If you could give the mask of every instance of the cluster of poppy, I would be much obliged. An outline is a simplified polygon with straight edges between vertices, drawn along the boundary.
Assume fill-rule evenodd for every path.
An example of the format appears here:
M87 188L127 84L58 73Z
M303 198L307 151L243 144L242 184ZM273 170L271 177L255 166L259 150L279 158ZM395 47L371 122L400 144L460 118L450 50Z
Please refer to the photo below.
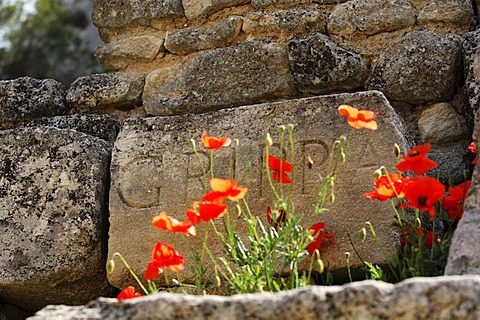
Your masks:
M401 205L402 209L408 207L428 212L432 221L435 216L435 202L441 201L442 206L449 214L451 220L458 220L462 217L463 211L463 203L471 184L470 180L448 189L448 195L445 195L446 189L444 185L436 179L432 177L422 175L439 165L436 162L428 158L427 155L431 147L430 142L426 144L414 147L408 152L406 156L401 157L401 161L396 165L396 169L402 172L413 172L417 176L409 177L396 173L380 176L374 181L375 191L364 193L366 197L383 201L392 198L404 199L408 202Z
M432 146L428 143L426 144L412 148L405 156L401 157L401 161L396 165L396 169L401 172L412 172L418 176L410 177L406 177L399 173L395 173L379 176L374 183L375 191L365 193L364 196L382 201L392 198L404 199L408 202L402 204L400 208L406 208L408 207L428 212L431 220L435 218L435 203L441 200L441 205L449 215L451 220L459 220L463 214L463 205L468 191L471 185L471 181L464 182L454 187L448 187L448 195L445 195L446 187L434 177L422 176L439 165L436 162L426 157ZM375 130L378 124L373 120L378 114L368 110L360 110L348 105L341 105L338 109L339 113L346 116L348 124L354 128ZM430 247L437 235L429 230L419 227L414 232L417 236L425 234L425 246ZM478 156L476 152L475 144L472 142L468 148L472 157L471 163L474 165L478 163ZM406 234L412 232L411 230L405 230Z
M468 191L471 185L471 181L466 181L454 187L449 187L447 195L445 186L435 178L423 175L439 165L436 162L428 158L427 155L431 147L430 142L426 144L414 147L408 152L406 156L401 157L401 161L396 165L396 169L402 172L413 172L416 176L410 177L397 173L382 175L376 179L374 183L375 191L365 193L364 196L382 201L392 198L404 199L407 202L401 204L400 208L412 208L428 212L431 221L435 218L436 212L435 204L440 201L441 205L449 215L451 220L459 220L463 214L463 205ZM434 235L428 230L418 229L414 232L418 235L426 233L425 246L431 246ZM406 233L411 232L409 229Z
M449 213L451 220L459 220L463 213L463 203L472 181L467 181L454 187L449 187L448 193L445 197L445 186L434 178L422 175L439 165L426 157L430 149L430 143L412 148L395 167L401 172L411 171L418 176L408 177L398 173L383 175L377 178L374 183L375 191L365 193L364 196L382 201L393 198L404 199L408 201L400 206L404 208L409 207L428 212L432 220L435 215L435 202L441 201L443 208ZM166 231L183 233L187 236L196 236L195 226L202 222L213 220L224 216L227 211L227 205L223 203L225 200L238 201L244 198L248 188L238 186L236 181L216 178L211 178L210 185L212 191L203 196L201 202L194 202L193 209L186 210L186 221L180 221L163 212L151 219L153 226ZM152 259L149 263L143 277L148 280L154 280L167 268L175 272L185 269L184 259L174 248L163 242L157 242L153 248ZM356 129L377 130L377 124L374 118L379 114L368 110L359 110L349 105L343 104L338 109L339 114L347 116L347 124ZM286 184L292 183L289 173L293 172L293 165L279 158L269 155L267 159L268 166L272 171L272 179L276 182ZM310 255L321 248L323 238L332 238L333 234L325 232L325 225L323 221L311 226L313 241L306 247ZM229 146L232 141L226 137L210 137L205 130L201 138L203 146L207 149L213 150ZM287 214L283 209L276 210L276 214L273 218L270 206L267 210L267 222L276 229L287 221ZM437 235L430 231L422 228L416 228L414 231L405 229L405 233L413 232L418 236L426 234L425 239L425 246L431 246ZM142 296L131 286L123 290L118 296L119 300ZM478 160L473 143L468 148L475 156L471 163L475 165ZM409 241L407 236L403 238L403 245Z
M195 202L192 209L186 210L186 221L180 221L163 212L153 218L152 223L154 227L172 232L180 232L188 236L196 236L195 226L202 221L209 221L221 217L226 214L227 206L222 202L226 199L233 201L241 200L247 192L247 188L238 186L236 181L214 178L210 180L211 191L202 198L203 202ZM163 242L159 242L153 247L152 259L149 263L143 277L148 280L154 280L162 273L164 268L168 268L173 271L179 271L184 269L184 259L174 248ZM374 119L377 114L366 110L359 110L347 105L341 105L339 109L339 113L347 116L347 121L353 128L365 128L374 130L378 127ZM293 165L279 158L269 155L267 159L268 166L272 171L272 179L276 182L284 184L292 183L289 173L293 172ZM312 234L313 240L307 247L309 254L313 254L316 250L320 251L323 238L332 238L333 234L324 232L325 226L324 222L319 222L310 227ZM229 146L232 140L226 137L210 137L205 130L201 138L203 146L207 149L214 150ZM267 222L276 229L286 222L287 216L286 212L281 209L276 211L277 215L272 220L272 211L270 206L267 210ZM118 295L118 299L126 299L141 296L133 287L127 287Z

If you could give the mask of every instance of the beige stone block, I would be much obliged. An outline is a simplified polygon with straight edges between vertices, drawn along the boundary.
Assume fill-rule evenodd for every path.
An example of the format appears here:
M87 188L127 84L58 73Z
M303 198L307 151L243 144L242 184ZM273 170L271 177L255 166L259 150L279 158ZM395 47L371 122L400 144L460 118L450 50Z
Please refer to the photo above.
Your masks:
M183 59L157 69L153 71L146 77L142 100L146 111L149 115L160 116L191 113L197 113L215 110L223 108L252 104L281 99L295 96L295 90L289 67L287 50L278 44L259 41L251 41L234 46L201 52L189 55Z
M119 251L126 257L135 271L142 276L150 257L152 247L159 240L171 243L186 259L186 268L177 275L184 283L193 282L194 276L189 268L193 263L191 249L200 252L205 230L210 229L208 245L214 256L221 256L222 247L208 224L200 226L197 231L197 237L188 237L156 229L151 224L152 217L164 210L177 219L184 220L186 210L204 194L201 185L201 171L195 156L187 145L188 139L195 138L199 149L203 150L199 142L203 129L213 136L228 136L240 140L237 156L233 158L233 149L222 149L215 155L215 176L228 178L232 161L234 165L234 175L240 185L249 187L248 200L253 213L266 221L266 207L272 205L272 196L265 173L263 147L266 133L270 132L276 140L278 125L291 123L295 125L294 135L297 166L296 180L292 193L296 206L297 213L306 212L303 223L306 228L319 221L325 221L327 231L336 236L322 248L322 259L334 269L345 268L344 251L353 252L346 232L356 235L367 220L372 222L387 252L393 252L397 243L396 230L392 227L393 215L389 203L368 200L362 194L373 189L373 171L383 164L392 171L396 160L393 151L393 144L398 143L404 152L408 148L399 119L383 95L376 91L362 93L335 95L242 107L203 114L169 117L158 117L127 120L116 141L112 158L110 201L109 255ZM335 183L336 200L327 213L316 215L312 213L312 202L316 192L318 173L325 174L328 154L333 141L341 135L348 135L351 130L345 119L337 113L337 107L343 103L349 103L361 109L370 109L379 112L377 131L362 130L353 132L347 162ZM374 263L386 262L371 238L357 248L364 258ZM123 287L134 282L127 271L119 266L109 279L114 286ZM311 156L315 164L314 169L309 170L306 165L305 156ZM238 222L238 233L246 234L245 226ZM352 253L352 266L359 266L360 262ZM207 153L202 150L201 158L207 162ZM272 152L278 154L278 149L273 148Z

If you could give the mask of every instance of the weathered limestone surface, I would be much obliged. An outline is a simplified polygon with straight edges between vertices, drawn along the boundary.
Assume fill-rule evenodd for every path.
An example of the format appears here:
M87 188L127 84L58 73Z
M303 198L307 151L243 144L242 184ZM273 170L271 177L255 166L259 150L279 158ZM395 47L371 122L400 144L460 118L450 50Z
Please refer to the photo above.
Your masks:
M418 24L423 27L426 27L430 24L440 23L452 25L458 28L464 27L468 31L474 24L474 14L472 6L472 1L466 0L435 0L430 2L420 10L417 19Z
M356 233L368 219L373 222L382 242L389 251L396 246L396 234L392 224L391 208L388 204L366 199L362 194L373 189L373 173L381 164L391 169L396 160L392 150L393 143L397 142L405 152L408 148L402 125L388 102L380 92L371 92L326 96L223 110L206 114L137 119L130 119L125 122L114 146L111 170L109 253L122 252L139 274L143 274L153 246L158 240L175 243L177 250L186 256L186 266L193 263L190 253L192 247L200 252L206 226L198 228L198 237L185 238L181 235L174 235L155 229L151 225L151 218L163 210L180 220L184 220L184 212L203 195L200 181L201 171L194 155L186 144L192 137L198 142L203 130L214 136L227 136L240 139L234 170L238 184L248 186L250 206L257 216L265 217L267 206L271 205L272 197L265 174L262 145L268 131L275 137L278 125L292 123L296 125L294 133L297 161L301 161L293 194L297 212L307 212L304 222L306 228L319 221L325 221L327 231L336 234L332 242L322 251L322 259L334 269L345 267L343 253L351 250L346 231ZM355 160L347 163L335 183L336 201L329 212L316 217L309 213L318 182L318 173L326 174L328 153L334 140L342 134L346 136L350 129L343 116L338 115L337 108L341 103L350 103L362 109L368 108L379 112L379 129L375 132L363 130L354 135L348 157ZM215 176L228 179L233 150L220 150L215 160ZM124 268L118 267L108 278L114 286L123 287L133 282ZM384 261L379 251L372 251L373 239L359 245L358 250L372 262L379 263ZM211 235L208 245L214 256L220 256L221 246ZM178 274L182 282L193 282L193 274L187 268ZM309 154L316 165L314 170L307 170L305 159ZM246 234L245 226L239 225L238 234ZM360 261L352 257L352 264L359 267ZM246 163L251 163L251 170L246 169ZM202 159L207 160L206 153L202 153Z
M314 32L326 32L326 24L327 14L326 10L310 8L306 9L301 8L299 9L292 9L262 10L251 11L245 15L242 29L245 33L252 34L261 34L260 37L273 36L278 36L284 34L297 34L299 35Z
M105 237L108 168L111 148L107 142L85 134L71 130L51 128L20 128L0 131L0 223L2 230L0 237L0 299L30 311L39 309L48 304L82 304L109 291L105 273L106 235Z
M141 36L137 36L110 42L101 46L96 49L95 54L96 58L100 61L106 70L111 71L116 71L124 69L131 63L148 62L162 56L162 51L164 51L164 36L160 37L151 35L145 35Z
M238 16L230 16L229 18L214 26L209 28L205 27L197 28L188 28L168 33L165 42L165 48L172 53L183 55L197 51L202 50L227 46L229 44L238 36L242 26L242 18Z
M468 128L466 124L465 117L459 114L452 105L451 103L444 102L442 103L434 103L421 113L418 123L420 134L422 141L427 141L433 143L442 144L463 139L467 139L469 135Z
M108 0L93 0L93 4L92 19L94 24L99 28L109 28L113 29L123 27L130 24L135 23L143 25L148 25L152 20L156 20L164 18L172 18L181 17L185 14L182 5L182 0L132 0L119 2Z
M295 87L303 93L323 94L334 92L354 90L362 87L367 77L366 69L361 56L353 52L351 52L337 45L326 36L320 33L314 33L304 38L291 40L288 45L289 51L290 68L294 79Z
M12 128L25 123L36 118L65 114L69 111L69 107L65 99L65 87L60 83L52 79L41 80L28 77L22 77L17 79L0 81L0 129Z
M428 31L416 31L408 34L384 50L374 62L368 88L382 91L390 99L416 104L420 104L436 101L442 102L451 100L457 90L461 76L462 56L461 42L459 38L442 36Z
M73 82L68 91L66 98L69 104L78 111L89 112L102 110L108 108L122 108L126 107L133 108L136 104L140 103L144 84L144 79L140 74L128 72L118 72L120 73L97 74L78 78Z
M25 125L28 127L53 127L61 129L70 129L88 134L95 137L102 139L109 142L113 145L120 128L119 122L111 116L106 114L74 114L76 115L59 116L34 120Z
M357 34L372 35L384 32L389 32L410 26L415 24L415 18L416 10L408 0L387 1L381 0L353 0L340 5L335 6L328 20L328 32L334 34Z
M207 51L158 69L152 72L146 77L143 98L143 102L146 112L151 115L168 115L203 112L228 107L257 103L269 100L276 100L293 96L295 92L288 65L288 59L287 50L274 43L253 41L236 46Z
M420 320L441 319L475 320L480 318L480 276L457 276L455 277L423 278L410 279L395 285L369 280L341 286L322 287L318 286L277 293L239 295L230 297L210 296L203 297L163 293L147 297L119 302L115 299L99 299L81 307L51 306L40 311L29 320L65 320L126 319L133 320L150 319L154 320L185 319L197 320L204 319L216 320L245 319L275 319L296 320L317 319L321 320L352 319L369 319L373 320L398 319L416 319Z
M439 166L429 172L429 175L436 177L443 183L447 185L451 182L458 184L465 181L465 170L471 170L471 166L466 156L468 153L468 146L470 142L468 139L437 145L433 144L428 156L428 157L437 162Z
M231 7L243 4L246 4L250 2L250 0L181 0L185 11L185 16L190 20L195 19L201 17L205 17L225 8Z

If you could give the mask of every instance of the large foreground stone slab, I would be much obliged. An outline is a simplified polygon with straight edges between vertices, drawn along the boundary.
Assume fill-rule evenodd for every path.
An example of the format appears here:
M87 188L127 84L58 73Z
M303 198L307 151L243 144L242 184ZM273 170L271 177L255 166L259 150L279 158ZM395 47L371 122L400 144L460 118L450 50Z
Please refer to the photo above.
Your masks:
M109 142L72 130L49 128L21 128L0 131L0 300L33 312L49 304L80 304L107 293L108 284L104 270L106 242L106 196L109 160L111 148Z
M212 229L210 225L198 227L198 237L186 238L182 235L174 235L155 229L151 225L151 218L163 210L180 220L184 220L186 210L203 195L200 176L201 172L195 156L187 146L187 141L193 137L198 143L204 128L212 135L238 138L240 142L236 158L232 149L220 150L215 159L215 176L230 178L230 163L234 163L234 176L240 184L249 188L248 197L252 211L265 220L267 206L271 206L273 199L265 172L263 146L267 131L276 139L278 125L295 123L294 137L298 165L293 195L297 212L306 212L304 224L307 228L314 223L324 220L327 230L336 236L322 248L322 259L336 269L345 267L344 251L352 251L346 232L356 233L368 220L373 223L386 250L393 250L396 243L395 231L392 227L393 215L388 204L368 200L361 195L373 189L373 171L383 164L391 171L396 159L393 153L393 144L397 142L404 151L408 148L399 120L382 93L375 91L361 93L326 96L236 108L204 114L127 120L117 138L112 155L110 201L109 255L119 251L127 258L134 270L142 275L150 257L153 244L160 240L172 243L186 258L187 268L178 274L183 283L193 281L191 248L200 251L206 228ZM312 214L312 201L318 185L317 179L319 172L325 176L329 149L335 139L350 132L346 119L336 112L341 103L348 103L363 109L367 108L379 112L377 131L353 131L347 163L336 181L336 201L329 212L316 216ZM365 258L375 263L384 262L372 239L357 247ZM114 286L122 287L134 283L124 268L118 267L109 279ZM214 256L221 256L222 247L211 231L208 245ZM305 160L308 155L314 160L314 168L309 171ZM238 223L238 232L246 234L245 226ZM354 266L358 266L361 262L352 256ZM202 151L201 157L207 161L207 153ZM278 157L278 147L271 150Z
M31 320L93 320L97 319L136 320L149 319L153 320L186 319L194 320L207 319L211 320L248 319L274 319L297 320L316 319L320 320L353 319L385 320L390 319L450 319L475 320L480 318L480 276L475 276L455 277L421 278L410 279L394 285L378 281L369 280L341 286L309 287L278 293L238 295L230 297L210 296L196 296L162 293L147 297L119 302L115 299L102 298L80 307L50 306L37 313Z

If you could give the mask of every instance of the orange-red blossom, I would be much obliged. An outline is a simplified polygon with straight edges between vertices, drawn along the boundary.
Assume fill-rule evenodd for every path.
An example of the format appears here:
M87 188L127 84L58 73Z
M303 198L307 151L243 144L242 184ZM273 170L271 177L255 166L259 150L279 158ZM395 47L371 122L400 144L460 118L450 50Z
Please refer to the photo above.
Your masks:
M362 129L377 130L377 124L375 120L372 120L379 114L369 110L359 110L356 108L346 104L341 104L338 109L339 114L347 116L347 123L352 127L358 129Z
M217 178L210 179L210 184L212 191L204 196L203 200L208 202L221 203L226 199L236 202L243 199L248 189L245 187L238 186L236 180L229 180Z
M163 211L152 219L152 225L157 228L168 231L173 232L181 232L188 236L191 235L196 236L196 231L194 225L192 221L188 220L181 222L174 218L168 215L167 213Z
M400 171L404 172L407 171L411 171L418 175L419 174L423 174L438 166L436 162L426 157L431 147L431 143L426 143L426 144L414 147L408 152L406 156L400 158L402 161L395 166Z
M117 299L119 300L123 300L139 297L143 296L140 293L136 292L134 287L132 286L128 286L128 287L124 289L118 294Z
M201 138L203 146L207 149L213 150L218 149L222 147L226 147L230 145L231 143L231 139L227 137L219 137L207 136L207 134L206 129L203 133Z
M289 163L276 157L269 155L268 156L267 161L269 168L273 171L272 176L273 180L284 184L290 184L292 181L288 175L287 172L292 172L293 170L293 166Z
M403 198L404 194L402 190L404 183L409 179L399 174L390 174L381 176L375 180L374 185L376 191L368 192L364 193L363 195L368 198L373 199L377 199L381 201L386 200L390 198Z
M170 269L171 271L176 272L183 270L185 266L184 263L184 257L179 254L175 249L166 243L162 242L157 242L154 247L152 253L152 259L149 263L145 272L144 278L148 280L153 280L157 278L159 274L163 273L163 270L165 267Z

